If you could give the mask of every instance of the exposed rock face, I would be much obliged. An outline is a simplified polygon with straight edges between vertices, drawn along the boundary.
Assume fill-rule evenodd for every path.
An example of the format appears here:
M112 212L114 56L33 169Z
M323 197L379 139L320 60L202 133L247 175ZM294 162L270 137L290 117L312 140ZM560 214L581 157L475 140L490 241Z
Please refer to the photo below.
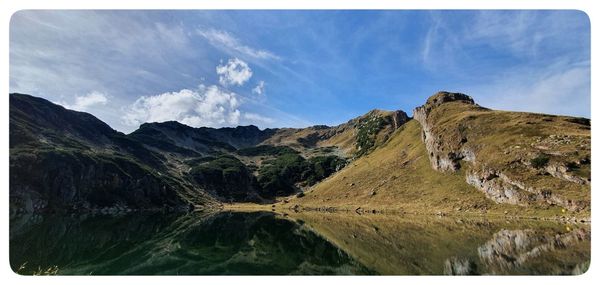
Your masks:
M473 275L478 274L477 267L475 263L465 258L451 257L445 261L444 266L444 275Z
M570 168L566 165L558 163L551 163L546 165L544 169L551 175L560 179L572 182L583 185L589 185L591 180L588 176L588 178L584 178L580 176L575 175L572 173Z
M67 211L124 211L138 209L166 209L181 210L188 209L191 205L203 207L217 204L214 199L169 172L165 164L167 160L163 155L145 148L142 144L112 129L90 114L68 110L43 99L21 94L10 94L10 187L9 191L11 215L21 212Z
M405 112L400 110L397 110L392 113L392 125L394 130L398 129L398 128L406 123L410 118Z
M177 194L181 185L146 170L138 164L124 159L107 156L79 153L68 153L57 151L39 152L30 155L22 154L11 158L10 188L11 210L29 212L38 212L59 210L64 211L76 211L80 210L91 211L126 211L134 209L151 209L166 208L176 210L185 210L192 206Z
M414 119L420 122L423 129L422 138L427 148L431 164L434 169L442 171L454 171L460 168L459 160L466 158L469 160L474 159L473 153L468 149L462 150L460 146L450 149L444 148L445 144L441 136L434 131L434 124L429 117L433 109L445 103L458 101L466 104L475 105L474 101L471 97L461 93L451 93L442 91L434 95L428 99L425 105L418 107L414 110ZM462 139L458 144L462 144Z
M414 109L414 117L422 126L422 139L425 144L432 168L444 172L455 172L465 167L466 182L476 187L488 197L498 203L518 204L524 206L543 203L558 205L570 210L577 211L589 208L589 199L584 196L589 190L590 179L589 174L589 153L590 149L589 120L581 118L562 117L537 114L493 111L476 105L472 98L464 94L458 93L439 92L428 99L426 104ZM556 135L556 131L570 133L569 135ZM579 196L571 200L570 196Z

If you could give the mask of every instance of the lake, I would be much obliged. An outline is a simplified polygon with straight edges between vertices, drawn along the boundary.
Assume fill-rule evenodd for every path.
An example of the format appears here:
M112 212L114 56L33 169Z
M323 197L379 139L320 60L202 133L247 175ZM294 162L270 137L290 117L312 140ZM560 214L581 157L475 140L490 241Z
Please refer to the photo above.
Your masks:
M590 224L567 224L534 220L492 220L483 218L402 216L371 214L301 212L297 213L250 212L188 213L138 213L113 216L103 215L33 215L10 219L10 261L12 269L21 274L55 273L61 275L291 275L388 275L535 274L580 274L588 270L590 259Z

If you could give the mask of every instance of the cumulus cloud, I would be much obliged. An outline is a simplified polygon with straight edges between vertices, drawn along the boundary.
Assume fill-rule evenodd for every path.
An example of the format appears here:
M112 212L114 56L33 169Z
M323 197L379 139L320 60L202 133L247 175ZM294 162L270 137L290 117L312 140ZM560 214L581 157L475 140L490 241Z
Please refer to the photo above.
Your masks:
M195 127L205 126L212 127L219 127L239 124L241 113L239 109L240 104L240 100L236 94L222 89L214 85L208 87L201 85L198 90L194 90L184 89L177 92L173 92L165 93L153 96L145 96L138 98L126 111L126 115L122 118L126 124L133 126L146 122L178 121L184 124Z
M260 95L264 94L265 90L265 83L264 81L260 81L258 85L252 89L252 93Z
M208 40L210 44L218 48L224 49L242 54L251 57L259 59L278 59L280 57L266 50L258 49L253 48L243 44L235 37L229 33L225 31L213 29L198 29L197 32L198 34Z
M237 58L233 58L228 60L227 64L221 64L216 67L216 71L219 76L219 82L224 86L233 85L237 85L241 86L251 78L253 74L250 68L247 63Z
M88 111L91 107L101 105L105 105L108 101L106 95L97 91L93 91L85 95L75 97L75 103L71 104L64 102L60 102L57 104L63 105L65 108L80 111Z

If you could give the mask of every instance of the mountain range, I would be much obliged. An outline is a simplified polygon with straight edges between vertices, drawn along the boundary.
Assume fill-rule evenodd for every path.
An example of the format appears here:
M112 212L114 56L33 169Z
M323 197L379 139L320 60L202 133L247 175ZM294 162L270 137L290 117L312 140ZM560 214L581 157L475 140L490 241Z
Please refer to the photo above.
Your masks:
M260 129L255 126L240 126L233 128L195 128L176 122L145 123L129 135L118 132L90 114L66 109L41 98L16 93L10 94L10 214L27 212L84 211L111 212L166 209L166 210L217 209L230 202L247 202L316 210L327 209L366 211L441 212L528 213L535 215L563 215L567 212L586 217L590 212L591 152L590 119L583 118L491 110L478 105L471 97L461 93L439 92L430 97L424 105L414 109L412 118L402 111L373 110L338 126L319 125L303 128Z

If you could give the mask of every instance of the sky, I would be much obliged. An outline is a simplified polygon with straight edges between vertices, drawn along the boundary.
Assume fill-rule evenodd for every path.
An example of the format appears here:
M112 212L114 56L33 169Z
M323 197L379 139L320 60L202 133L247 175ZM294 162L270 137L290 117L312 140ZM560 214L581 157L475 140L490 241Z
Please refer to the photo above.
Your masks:
M591 117L590 69L590 23L586 14L577 10L559 11L493 11L392 10L348 11L291 11L227 10L130 11L22 10L12 16L10 26L10 91L41 97L71 109L91 113L117 130L128 133L137 129L141 123L176 120L191 126L221 127L253 124L261 128L280 127L304 127L317 124L336 125L374 109L402 110L410 114L430 96L442 90L469 94L480 105L496 109Z

